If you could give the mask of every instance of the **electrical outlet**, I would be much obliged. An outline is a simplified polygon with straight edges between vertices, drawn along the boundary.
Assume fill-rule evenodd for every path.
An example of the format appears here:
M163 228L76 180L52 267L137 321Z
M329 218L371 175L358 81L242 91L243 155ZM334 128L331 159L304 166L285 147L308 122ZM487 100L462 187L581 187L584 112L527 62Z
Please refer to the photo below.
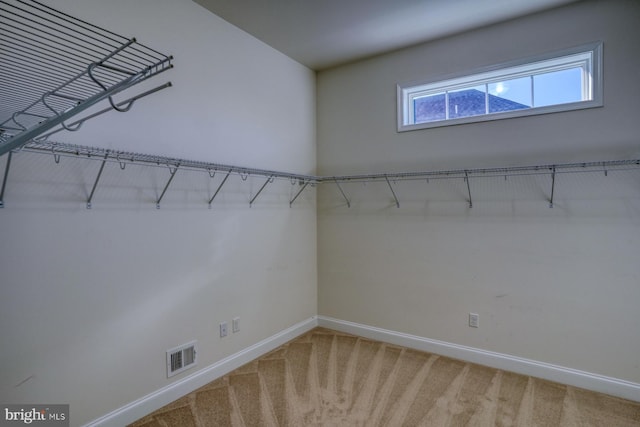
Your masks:
M220 337L226 337L228 332L228 325L226 321L221 323L220 323L219 327L220 331Z
M469 327L479 328L479 315L476 313L469 313Z
M240 318L238 317L236 317L232 319L232 332L235 333L239 332L240 330Z

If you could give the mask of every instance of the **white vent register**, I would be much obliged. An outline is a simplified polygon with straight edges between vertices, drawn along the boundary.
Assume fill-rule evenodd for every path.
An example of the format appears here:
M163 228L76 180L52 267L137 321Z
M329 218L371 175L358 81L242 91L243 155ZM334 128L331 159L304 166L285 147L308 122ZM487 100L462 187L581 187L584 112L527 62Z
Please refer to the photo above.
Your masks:
M166 351L167 371L167 377L170 377L191 368L197 364L197 342L193 341Z

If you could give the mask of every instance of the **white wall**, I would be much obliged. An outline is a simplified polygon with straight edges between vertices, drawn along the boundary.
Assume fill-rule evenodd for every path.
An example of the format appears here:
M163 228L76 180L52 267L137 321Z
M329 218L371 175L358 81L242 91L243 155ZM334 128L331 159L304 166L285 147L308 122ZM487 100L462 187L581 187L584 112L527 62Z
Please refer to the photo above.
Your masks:
M8 403L70 403L72 426L83 424L157 390L193 372L166 379L165 350L195 339L199 342L199 370L317 313L315 191L309 187L290 209L288 201L295 189L289 181L277 181L267 187L250 209L249 200L263 182L261 178L231 177L209 211L206 203L223 177L210 178L207 173L178 171L159 211L154 202L170 175L167 169L129 165L122 172L116 164L107 164L90 211L84 206L100 163L63 158L58 166L51 156L21 153L14 155L5 196L5 208L0 210L0 342L0 401ZM174 86L138 102L128 114L110 113L88 122L78 134L57 134L60 141L307 174L315 169L315 73L221 20L190 0L85 1L56 0L52 6L124 35L130 35L157 50L175 55L175 69L152 80L145 88L171 80ZM241 317L241 332L218 339L218 322ZM0 160L0 173L4 172L5 158Z
M395 184L401 207L397 209L386 183L343 185L353 205L349 210L336 187L323 186L319 193L318 228L319 314L378 327L522 357L640 383L640 312L636 307L640 297L640 171L610 174L558 176L554 209L548 207L551 185L549 176L471 180L474 208L467 207L467 189L463 180ZM640 87L637 80L640 3L628 0L583 2L325 71L318 74L318 169L322 175L522 165L633 158L640 157L638 106ZM400 133L396 133L396 83L434 78L600 40L604 42L604 108ZM468 312L480 313L480 329L467 327Z

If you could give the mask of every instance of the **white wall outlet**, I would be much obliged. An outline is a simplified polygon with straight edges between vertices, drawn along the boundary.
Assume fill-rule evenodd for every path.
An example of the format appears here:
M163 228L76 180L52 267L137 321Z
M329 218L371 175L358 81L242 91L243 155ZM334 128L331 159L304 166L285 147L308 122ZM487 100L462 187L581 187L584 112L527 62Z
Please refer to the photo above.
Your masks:
M236 317L232 319L232 329L233 333L236 333L240 331L240 318L238 317Z
M226 321L225 321L221 323L220 323L219 327L220 333L220 337L226 337L228 333L228 325Z
M479 328L479 315L476 313L469 313L469 327Z

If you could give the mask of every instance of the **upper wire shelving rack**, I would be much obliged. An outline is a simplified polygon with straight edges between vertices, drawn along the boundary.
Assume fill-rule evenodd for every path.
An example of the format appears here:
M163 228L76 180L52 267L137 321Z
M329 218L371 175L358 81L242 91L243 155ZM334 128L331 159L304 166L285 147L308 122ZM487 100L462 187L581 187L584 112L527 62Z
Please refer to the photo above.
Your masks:
M0 0L0 105L0 156L22 146L31 140L44 138L60 130L78 130L84 121L96 114L69 123L69 119L102 101L108 101L111 109L123 112L129 110L135 100L159 89L170 86L170 83L123 102L115 102L112 96L170 68L172 58L137 42L66 14L34 0Z

